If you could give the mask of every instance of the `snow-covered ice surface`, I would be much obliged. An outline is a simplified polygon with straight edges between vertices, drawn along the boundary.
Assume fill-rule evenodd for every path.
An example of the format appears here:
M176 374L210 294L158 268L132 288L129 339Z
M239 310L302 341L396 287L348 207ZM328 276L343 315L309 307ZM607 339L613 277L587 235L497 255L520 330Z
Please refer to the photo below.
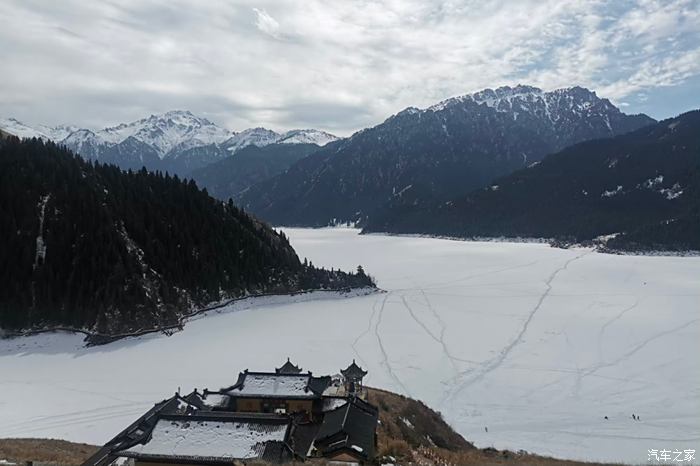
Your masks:
M366 383L417 397L439 411L459 432L479 446L527 450L561 457L647 464L647 449L700 449L700 257L656 257L605 255L583 249L557 250L544 244L458 241L374 235L358 236L353 229L285 230L299 254L316 264L351 269L361 263L387 293L341 299L269 304L235 312L212 313L187 324L184 330L170 337L155 335L84 349L81 335L47 334L0 342L0 437L50 437L101 444L160 399L170 396L180 386L185 393L195 387L215 389L233 384L240 370L273 370L289 358L314 374L335 374L354 358L369 372Z

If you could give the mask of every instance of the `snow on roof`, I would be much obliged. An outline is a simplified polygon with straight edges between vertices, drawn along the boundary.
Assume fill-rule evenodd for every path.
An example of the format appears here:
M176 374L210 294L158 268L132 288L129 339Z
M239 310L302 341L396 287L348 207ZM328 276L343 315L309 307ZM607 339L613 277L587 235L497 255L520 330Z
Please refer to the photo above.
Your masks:
M310 377L310 375L288 375L274 374L252 373L246 373L244 378L242 384L227 392L234 396L246 396L251 397L255 396L278 397L299 397L312 398L316 396L314 392L307 389Z
M229 396L227 395L215 393L207 393L202 396L202 402L207 406L212 408L219 407L223 407L227 405L229 401Z
M324 412L332 410L344 405L347 403L347 398L333 397L324 397L323 400L323 408L322 408Z
M136 445L121 452L121 456L144 457L158 457L162 456L182 458L220 458L243 459L257 458L263 455L267 442L284 442L289 422L263 422L253 419L224 419L220 420L202 419L170 419L164 418L157 422L147 443Z

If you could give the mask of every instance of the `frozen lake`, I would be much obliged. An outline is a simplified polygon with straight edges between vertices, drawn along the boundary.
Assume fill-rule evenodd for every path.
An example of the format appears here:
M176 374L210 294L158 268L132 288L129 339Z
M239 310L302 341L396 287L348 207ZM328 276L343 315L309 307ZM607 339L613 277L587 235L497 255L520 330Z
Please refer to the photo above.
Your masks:
M562 250L539 244L470 242L372 235L364 237L349 229L285 229L300 256L309 258L314 264L352 269L361 263L386 292L347 299L322 299L291 303L263 302L251 309L213 314L189 323L184 331L167 338L161 335L123 341L96 348L81 348L81 335L53 334L0 342L0 437L49 437L101 444L158 400L168 397L179 387L188 392L195 387L217 388L233 383L240 369L271 370L289 358L316 373L334 373L354 359L369 372L366 383L417 397L442 414L459 432L479 446L519 449L569 458L647 463L647 449L696 449L700 446L700 258L613 256L582 249Z

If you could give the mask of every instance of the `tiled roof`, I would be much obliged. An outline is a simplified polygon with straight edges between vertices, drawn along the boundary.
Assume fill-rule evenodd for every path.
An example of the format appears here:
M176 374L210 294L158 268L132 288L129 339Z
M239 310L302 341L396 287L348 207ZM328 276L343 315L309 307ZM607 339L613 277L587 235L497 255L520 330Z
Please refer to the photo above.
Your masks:
M298 374L257 372L243 372L234 386L221 390L225 394L237 398L265 398L308 399L319 398L331 381L330 377L313 377L310 373Z
M236 459L261 459L281 461L286 449L286 456L291 459L291 452L286 444L292 421L290 417L251 415L239 415L225 416L219 415L176 416L168 415L160 416L149 437L144 441L118 452L118 456L129 457L145 460L172 459L195 461L222 461Z
M348 378L361 378L363 377L368 373L357 365L354 358L352 362L345 370L341 370L342 375Z
M205 389L204 392L200 397L204 406L208 407L210 409L224 409L228 408L231 402L231 396L217 392L211 392Z
M103 466L111 464L116 458L114 451L126 448L143 440L150 432L157 421L159 415L166 414L187 414L196 412L198 408L195 404L177 394L174 396L155 404L152 408L117 435L84 462L82 466Z
M290 362L290 358L287 358L287 360L280 368L276 368L275 371L276 373L287 374L297 374L301 373L302 369L299 367Z
M326 412L320 429L314 444L319 451L325 456L333 452L345 449L354 451L357 455L367 458L373 457L375 449L375 435L378 418L378 412L376 408L358 398L354 398L346 404L334 410Z
M329 411L335 410L335 409L347 404L348 400L346 397L338 397L332 396L334 397L323 397L323 404L322 409L324 412Z

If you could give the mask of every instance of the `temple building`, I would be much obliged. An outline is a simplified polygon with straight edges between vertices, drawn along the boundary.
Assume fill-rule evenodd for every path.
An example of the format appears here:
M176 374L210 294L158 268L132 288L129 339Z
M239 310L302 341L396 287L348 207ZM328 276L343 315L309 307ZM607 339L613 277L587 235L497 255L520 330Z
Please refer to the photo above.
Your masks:
M360 368L353 358L352 364L345 369L340 371L344 379L346 393L349 395L356 395L360 396L364 394L366 398L366 393L364 393L362 380L367 374L367 372Z
M167 464L195 465L297 462L318 459L350 465L370 463L375 456L378 409L366 401L366 391L362 380L367 373L353 362L337 376L314 376L310 371L305 373L288 359L285 364L271 372L242 371L233 385L214 391L206 389L182 396L178 393L169 399L159 403L119 434L85 462L83 466L102 466L130 464L134 466L151 466Z
M302 372L302 368L299 367L290 362L290 358L287 358L287 362L280 367L281 368L277 368L276 367L275 372L279 374L298 374Z

